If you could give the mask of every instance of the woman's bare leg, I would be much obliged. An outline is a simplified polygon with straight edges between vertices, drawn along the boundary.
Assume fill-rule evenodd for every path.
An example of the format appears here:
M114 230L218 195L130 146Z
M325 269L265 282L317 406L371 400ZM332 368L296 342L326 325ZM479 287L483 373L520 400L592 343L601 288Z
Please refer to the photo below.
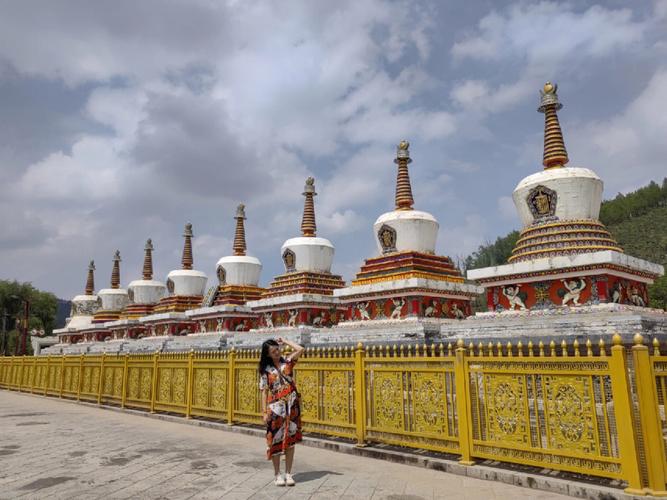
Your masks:
M280 474L280 455L274 455L270 458L272 458L274 469L274 475L276 475Z
M295 447L293 446L289 448L288 448L285 453L286 459L286 473L291 474L294 457Z

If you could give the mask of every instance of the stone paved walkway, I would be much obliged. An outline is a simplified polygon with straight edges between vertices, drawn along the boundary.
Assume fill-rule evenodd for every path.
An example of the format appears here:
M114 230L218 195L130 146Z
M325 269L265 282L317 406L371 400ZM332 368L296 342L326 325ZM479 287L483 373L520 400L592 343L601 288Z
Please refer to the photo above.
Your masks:
M565 499L569 497L368 458L354 456L302 446L297 449L295 467L296 487L279 489L272 484L272 467L263 457L263 441L256 437L135 416L43 397L21 394L0 390L0 499L194 499L272 499L276 498L323 499L376 499L399 500L442 499Z

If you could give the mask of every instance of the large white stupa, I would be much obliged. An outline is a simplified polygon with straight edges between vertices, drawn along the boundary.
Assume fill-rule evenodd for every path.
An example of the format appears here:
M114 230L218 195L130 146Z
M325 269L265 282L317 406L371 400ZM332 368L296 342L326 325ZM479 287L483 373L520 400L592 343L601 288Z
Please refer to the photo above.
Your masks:
M547 82L541 92L541 99L538 111L545 114L543 170L528 176L519 182L513 193L513 199L523 226L518 240L507 265L468 270L468 278L479 281L486 288L488 307L490 312L537 310L567 307L593 306L605 303L625 304L644 307L648 305L647 285L665 272L662 266L626 255L599 219L603 188L603 182L593 171L586 168L566 166L569 161L557 113L562 107L557 94L557 86Z

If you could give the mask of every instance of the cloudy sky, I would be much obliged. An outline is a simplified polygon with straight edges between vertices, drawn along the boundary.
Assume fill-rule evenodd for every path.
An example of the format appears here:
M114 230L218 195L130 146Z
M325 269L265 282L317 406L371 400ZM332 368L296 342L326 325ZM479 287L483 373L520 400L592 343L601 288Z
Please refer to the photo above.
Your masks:
M545 80L557 81L564 108L560 114L571 165L591 167L604 179L606 198L667 176L667 1L550 2L337 0L269 2L196 0L178 1L152 0L111 2L2 0L0 12L0 278L27 281L67 298L83 290L88 259L96 259L98 289L108 284L114 249L122 251L122 283L139 278L145 238L154 239L156 276L180 266L183 224L191 220L195 233L195 266L213 277L216 259L231 252L235 205L246 203L249 252L263 260L262 284L281 272L280 243L298 234L304 178L316 177L318 233L337 245L334 270L350 280L365 257L376 254L371 225L378 215L393 208L395 145L403 138L411 141L411 177L417 208L432 212L440 221L439 252L461 257L519 225L510 196L519 179L541 168L543 116L537 113L538 92Z

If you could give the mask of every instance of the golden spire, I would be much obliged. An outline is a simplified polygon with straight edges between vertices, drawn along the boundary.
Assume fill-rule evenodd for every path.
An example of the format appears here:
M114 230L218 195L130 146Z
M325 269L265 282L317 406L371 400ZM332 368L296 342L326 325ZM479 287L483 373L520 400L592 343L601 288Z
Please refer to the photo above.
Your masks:
M86 284L85 291L85 295L94 295L94 277L95 265L93 260L91 260L88 267L88 271Z
M315 192L314 181L314 177L308 177L306 181L303 194L305 197L304 207L301 225L302 236L307 237L316 237L316 226L314 206L314 196L318 194Z
M111 278L111 288L116 289L120 288L120 265L121 259L119 250L116 250L113 259L113 264Z
M152 280L153 278L152 252L154 248L152 244L152 240L149 238L146 243L145 248L145 254L143 266L143 280Z
M408 165L411 161L409 154L409 142L404 140L399 143L397 150L397 156L394 161L398 166L395 197L396 210L412 210L414 202L411 189L408 169Z
M193 266L192 241L193 234L192 229L192 224L188 222L185 226L183 237L185 238L183 251L182 256L182 270L191 270Z
M236 223L235 235L233 245L233 249L234 255L241 256L246 255L246 245L244 223L245 218L246 220L245 211L245 204L239 204L235 215Z
M565 146L563 137L558 118L557 113L562 107L557 95L557 85L546 82L543 88L540 92L541 96L541 104L537 111L545 114L544 147L543 165L545 169L556 168L560 168L567 164L569 160Z

